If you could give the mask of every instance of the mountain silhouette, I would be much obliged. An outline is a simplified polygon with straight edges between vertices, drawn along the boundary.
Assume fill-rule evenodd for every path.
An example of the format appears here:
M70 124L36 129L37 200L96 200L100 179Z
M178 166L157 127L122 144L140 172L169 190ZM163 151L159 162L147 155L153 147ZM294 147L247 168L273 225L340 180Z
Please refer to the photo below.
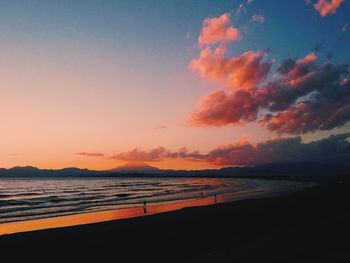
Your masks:
M194 176L197 177L236 177L249 178L256 177L267 178L280 177L281 179L289 177L301 177L299 176L314 177L340 175L350 175L350 166L323 163L309 162L285 162L265 164L253 166L239 167L229 167L218 169L190 170L163 170L141 162L131 162L113 169L102 171L97 171L72 167L54 170L55 169L40 169L36 167L28 166L21 167L17 166L10 169L0 168L0 177L41 177L39 178L55 177L119 177L124 175L129 177L132 176L153 177L151 176L188 177Z
M108 171L111 172L115 172L122 173L120 172L127 173L131 173L135 172L140 173L158 173L161 171L160 169L147 164L142 162L130 162L126 164L115 168Z

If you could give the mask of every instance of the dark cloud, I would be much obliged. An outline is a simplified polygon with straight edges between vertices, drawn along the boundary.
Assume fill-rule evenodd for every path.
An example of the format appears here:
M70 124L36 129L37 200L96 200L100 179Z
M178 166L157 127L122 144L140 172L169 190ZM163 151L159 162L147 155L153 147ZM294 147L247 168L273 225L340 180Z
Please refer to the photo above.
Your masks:
M269 103L268 108L270 111L261 122L266 125L269 130L281 133L298 134L318 130L326 130L342 126L350 120L350 84L346 78L348 71L348 66L344 64L335 65L328 62L321 65L313 65L312 69L303 73L299 73L296 78L268 83L262 90L261 94Z
M295 59L289 58L285 59L284 59L278 68L277 71L282 74L286 74L288 72L294 67L296 62Z
M205 160L218 165L251 165L291 161L295 162L302 161L309 161L333 163L343 164L347 164L350 157L350 144L347 139L350 137L350 133L346 134L331 136L329 138L309 143L303 143L300 137L287 138L271 140L253 145L248 143L239 145L235 144L223 146L216 149L203 156L202 160Z

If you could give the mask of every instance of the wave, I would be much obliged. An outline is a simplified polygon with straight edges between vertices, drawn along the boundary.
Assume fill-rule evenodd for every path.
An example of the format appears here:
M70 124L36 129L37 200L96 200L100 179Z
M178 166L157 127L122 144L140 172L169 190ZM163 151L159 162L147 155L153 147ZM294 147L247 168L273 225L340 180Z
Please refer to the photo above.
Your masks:
M33 219L76 213L98 211L105 209L115 209L122 205L123 207L134 206L140 204L145 200L150 203L155 202L171 201L183 199L200 198L204 196L211 196L215 194L222 194L233 193L238 196L258 195L277 191L281 191L295 187L297 183L293 182L272 181L268 181L249 179L205 179L197 178L193 179L167 178L105 178L103 179L48 179L26 180L26 179L15 181L11 180L1 179L0 200L0 223Z

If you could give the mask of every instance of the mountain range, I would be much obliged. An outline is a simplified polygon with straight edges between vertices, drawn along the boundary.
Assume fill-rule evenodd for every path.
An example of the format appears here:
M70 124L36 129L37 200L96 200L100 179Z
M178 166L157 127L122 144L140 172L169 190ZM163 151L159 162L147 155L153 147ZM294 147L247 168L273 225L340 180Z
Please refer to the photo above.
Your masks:
M0 168L0 177L22 178L41 177L116 177L120 177L124 176L133 177L217 177L267 177L265 178L282 177L309 176L313 177L318 176L325 176L350 174L350 166L345 166L330 164L324 164L312 162L286 162L284 163L275 163L245 167L230 167L218 169L194 170L162 170L144 163L130 163L110 170L102 171L83 169L73 167L55 170L51 169L40 169L36 167L29 166L21 167L17 166L10 169Z

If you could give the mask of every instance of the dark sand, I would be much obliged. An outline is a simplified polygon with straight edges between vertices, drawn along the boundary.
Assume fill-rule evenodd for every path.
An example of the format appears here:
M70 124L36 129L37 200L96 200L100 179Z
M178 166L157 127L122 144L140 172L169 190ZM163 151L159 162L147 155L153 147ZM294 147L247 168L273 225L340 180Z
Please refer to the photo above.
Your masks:
M202 207L187 208L176 211L142 217L78 226L9 235L0 237L0 255L3 260L10 254L12 260L5 260L0 262L10 262L18 258L24 258L28 263L32 259L39 261L64 260L68 262L79 259L79 262L89 261L104 262L257 262L309 262L350 262L350 179L331 179L327 183L305 191L284 196L255 200L247 200Z

